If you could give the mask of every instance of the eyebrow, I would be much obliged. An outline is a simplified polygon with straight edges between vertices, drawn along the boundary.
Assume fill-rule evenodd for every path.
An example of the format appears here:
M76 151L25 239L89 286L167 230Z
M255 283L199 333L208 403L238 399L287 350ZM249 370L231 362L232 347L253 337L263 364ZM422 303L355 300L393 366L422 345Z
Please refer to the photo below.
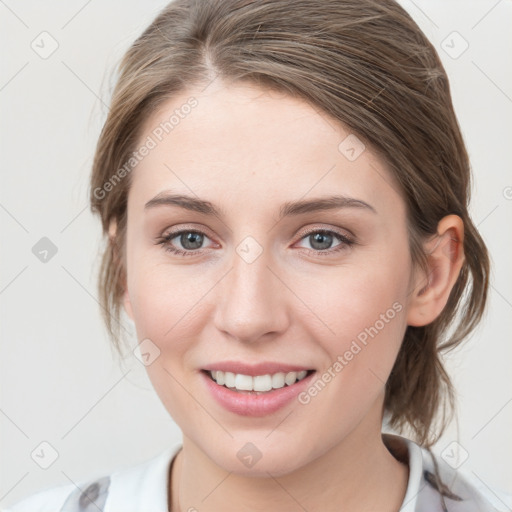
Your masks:
M177 206L192 211L194 211L208 215L221 216L220 210L214 206L211 202L190 196L179 194L173 194L166 191L160 193L146 203L144 207L145 210L161 206Z
M293 201L284 203L280 209L279 220L289 216L293 216L320 211L332 210L346 208L357 208L377 213L374 207L362 200L341 195L333 195L315 199ZM147 202L144 208L146 210L161 206L177 206L187 210L218 217L223 217L223 211L208 201L199 198L181 194L174 194L167 191L163 191Z

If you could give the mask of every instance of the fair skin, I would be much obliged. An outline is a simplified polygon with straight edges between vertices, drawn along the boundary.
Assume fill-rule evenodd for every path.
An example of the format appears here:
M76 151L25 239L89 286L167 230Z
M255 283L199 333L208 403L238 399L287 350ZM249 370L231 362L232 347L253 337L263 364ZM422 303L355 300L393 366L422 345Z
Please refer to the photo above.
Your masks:
M230 511L397 511L402 503L408 480L408 467L395 459L382 442L381 429L384 387L397 355L407 325L426 325L435 319L443 309L462 265L462 220L451 214L439 223L437 236L425 242L430 268L427 274L414 266L409 253L404 198L384 162L367 147L358 158L350 162L337 147L351 131L300 100L245 84L227 85L218 79L204 91L196 87L171 98L148 120L139 139L142 143L157 125L194 95L199 104L134 169L128 199L124 309L134 321L139 341L148 338L160 349L160 356L146 369L159 398L183 432L183 446L172 467L169 510ZM346 351L361 332L373 325L395 304L401 307L376 335L307 405L295 400L274 412L256 418L232 412L213 400L205 385L201 369L208 364L224 360L285 362L313 369L319 377ZM324 198L335 193L364 202L367 206L348 205L278 218L283 203ZM209 201L221 211L219 216L164 204L145 209L145 204L164 191ZM168 252L160 242L163 235L190 228L205 234L195 246L184 246L188 239L175 234L167 244L191 254L184 256ZM249 264L236 249L250 235L264 251ZM237 453L247 443L254 445L262 456L251 468L241 463ZM328 230L332 237L315 242L317 230ZM350 237L355 243L349 245L337 236Z

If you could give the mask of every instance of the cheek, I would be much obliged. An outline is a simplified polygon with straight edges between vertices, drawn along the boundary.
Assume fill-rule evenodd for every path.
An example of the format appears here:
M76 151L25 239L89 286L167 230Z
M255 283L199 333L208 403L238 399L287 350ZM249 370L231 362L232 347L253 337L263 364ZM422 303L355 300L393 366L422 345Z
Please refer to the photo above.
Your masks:
M317 275L301 281L301 287L296 293L305 298L310 310L316 313L299 318L305 330L309 330L311 338L322 347L327 356L324 369L344 376L338 380L349 382L354 385L372 386L368 379L372 380L377 387L382 387L387 379L398 353L407 324L406 317L410 263L406 251L405 256L395 255L394 259L377 258L356 267L340 267L333 272L329 280L321 279ZM336 361L340 363L333 367Z
M369 272L365 275L350 272L331 283L331 293L325 293L313 303L311 309L320 312L322 323L313 317L302 320L302 328L308 331L316 346L314 350L318 353L322 348L324 364L311 384L299 397L299 403L304 405L304 413L310 419L313 412L318 421L309 420L315 426L331 433L332 439L345 436L368 414L374 414L375 421L379 422L385 385L399 350L406 326L405 308L403 302L406 293L398 275L396 281L390 280L391 275ZM326 323L334 333L327 330Z
M135 249L131 262L128 262L128 287L133 313L133 317L139 341L148 337L163 352L171 352L175 355L184 353L198 342L201 326L200 317L203 321L209 307L207 293L216 281L206 272L197 269L194 265L186 266L157 263L147 254L138 254Z
M148 339L158 347L159 355L152 363L146 366L148 376L156 392L176 423L185 426L192 416L207 430L211 427L199 406L184 390L186 386L187 372L193 366L188 364L188 355L196 345L200 336L202 323L198 321L199 317L204 318L207 302L201 299L209 287L205 283L205 278L197 278L198 271L192 271L192 266L187 268L156 264L148 259L140 258L135 266L130 269L128 285L133 312L133 317L139 342Z

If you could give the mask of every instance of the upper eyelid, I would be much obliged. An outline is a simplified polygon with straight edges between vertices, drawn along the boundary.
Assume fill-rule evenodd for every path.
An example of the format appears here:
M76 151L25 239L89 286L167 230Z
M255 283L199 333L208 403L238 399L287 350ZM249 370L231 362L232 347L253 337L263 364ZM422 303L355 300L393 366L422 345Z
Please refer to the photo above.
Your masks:
M210 232L207 228L190 226L184 225L186 226L173 230L167 231L171 228L166 228L162 233L161 237L169 238L170 236L174 237L185 232L197 232L203 234L207 236L211 239Z
M309 232L324 231L332 232L338 234L343 235L340 230L347 232L350 237L356 236L350 231L346 228L332 227L313 225L314 226L299 231L298 233L305 237ZM168 237L167 236L180 234L183 232L198 232L207 235L211 237L208 233L211 231L207 228L201 227L195 227L186 225L177 229L167 232L168 227L162 232L162 236Z
M345 228L321 227L316 226L311 228L308 228L304 231L300 231L301 238L311 233L318 232L328 232L336 234L339 236L351 239L355 239L355 235L349 230ZM342 232L344 230L346 234Z

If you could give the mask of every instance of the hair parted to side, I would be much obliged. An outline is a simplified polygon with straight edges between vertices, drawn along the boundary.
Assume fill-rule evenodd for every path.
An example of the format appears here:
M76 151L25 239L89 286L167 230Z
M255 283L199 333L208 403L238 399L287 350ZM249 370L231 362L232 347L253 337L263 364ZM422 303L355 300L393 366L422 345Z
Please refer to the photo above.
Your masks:
M441 316L425 327L408 327L398 356L387 383L384 407L390 425L400 431L411 430L416 441L429 448L441 435L453 412L454 392L440 355L459 344L476 326L484 312L488 294L489 260L487 249L468 213L470 194L470 164L452 104L447 75L434 48L410 16L393 0L176 0L170 3L128 50L121 63L110 110L98 142L92 170L90 195L91 209L100 216L104 234L108 234L111 220L117 221L116 237L108 238L99 273L99 290L105 323L116 348L120 349L120 317L125 280L125 240L127 199L132 173L128 173L106 193L104 185L130 160L145 120L165 101L193 86L210 83L216 76L229 83L241 80L298 97L345 124L385 160L400 186L407 207L411 260L426 269L426 258L420 243L435 233L440 218L454 213L464 221L464 265Z

